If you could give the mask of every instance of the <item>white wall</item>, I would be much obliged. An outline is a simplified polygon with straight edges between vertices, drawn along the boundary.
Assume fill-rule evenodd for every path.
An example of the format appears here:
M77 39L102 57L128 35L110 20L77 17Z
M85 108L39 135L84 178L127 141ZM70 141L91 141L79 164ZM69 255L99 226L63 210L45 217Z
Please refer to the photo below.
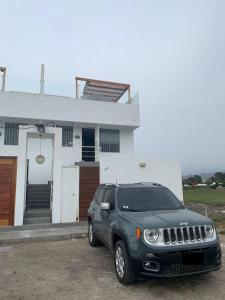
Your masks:
M1 117L6 117L42 120L52 120L90 124L103 124L123 126L129 126L135 128L139 126L139 105L102 102L98 101L85 100L81 100L65 97L15 92L0 92L0 105L1 109L0 114Z
M53 139L51 138L45 138L44 135L41 139L41 154L45 157L45 161L43 164L39 164L36 162L36 158L40 153L40 139L39 137L35 138L28 137L27 148L27 157L29 160L29 167L28 178L29 184L47 184L49 180L50 182L52 179L52 171L53 149Z
M134 152L134 136L133 131L132 129L122 128L117 127L120 131L120 152L116 153L105 152L101 152L100 155L101 158L118 158L122 155L123 156L133 156ZM107 128L109 127L105 127L103 128Z
M66 166L65 167L74 165L75 163L81 161L81 155L82 137L82 128L76 125L75 127L74 125L73 136L73 147L62 147L62 152L61 156L62 166ZM76 135L80 136L80 139L76 139L75 137Z
M0 123L0 156L17 156L18 154L18 146L9 145L5 146L4 143L4 128L5 124L4 123Z
M147 182L154 182L159 183L169 188L179 199L183 201L182 180L181 172L181 168L179 162L174 160L154 160L144 161L147 167L141 168L138 163L143 161L136 158L128 157L112 158L106 157L102 157L100 163L100 183L124 183Z

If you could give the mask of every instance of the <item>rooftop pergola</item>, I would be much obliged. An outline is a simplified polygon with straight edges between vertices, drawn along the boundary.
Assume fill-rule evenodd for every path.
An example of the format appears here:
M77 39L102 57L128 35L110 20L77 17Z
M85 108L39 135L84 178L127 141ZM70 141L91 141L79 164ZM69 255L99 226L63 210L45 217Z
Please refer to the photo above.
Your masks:
M129 84L119 83L115 82L98 80L86 78L79 77L75 77L76 83L76 98L79 98L79 81L81 81L85 82L85 83L82 96L94 96L94 97L98 96L102 96L108 98L113 102L118 102L121 97L127 92L128 92L128 102L130 102L130 86Z

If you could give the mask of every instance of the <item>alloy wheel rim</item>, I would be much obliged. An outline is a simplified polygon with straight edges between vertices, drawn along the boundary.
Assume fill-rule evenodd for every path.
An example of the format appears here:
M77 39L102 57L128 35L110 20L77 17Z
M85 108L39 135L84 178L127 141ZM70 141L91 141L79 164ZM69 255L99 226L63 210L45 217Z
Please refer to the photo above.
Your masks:
M120 247L117 247L116 252L115 263L116 261L116 270L119 277L122 278L124 277L125 269L125 262L124 258L123 251Z

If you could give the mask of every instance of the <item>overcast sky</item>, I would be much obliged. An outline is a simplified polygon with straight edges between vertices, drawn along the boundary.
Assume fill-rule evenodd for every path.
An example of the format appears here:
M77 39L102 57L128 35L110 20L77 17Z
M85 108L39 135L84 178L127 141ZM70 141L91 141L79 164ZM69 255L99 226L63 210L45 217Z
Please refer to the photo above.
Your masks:
M1 28L0 33L0 65L7 65L9 77L17 79L17 83L23 84L20 79L39 79L40 63L46 63L46 80L71 84L75 75L99 79L120 81L131 84L132 90L140 92L141 127L135 133L135 146L137 154L152 158L172 158L179 159L184 173L225 170L225 0L219 0L112 0L79 0L37 0L0 0Z

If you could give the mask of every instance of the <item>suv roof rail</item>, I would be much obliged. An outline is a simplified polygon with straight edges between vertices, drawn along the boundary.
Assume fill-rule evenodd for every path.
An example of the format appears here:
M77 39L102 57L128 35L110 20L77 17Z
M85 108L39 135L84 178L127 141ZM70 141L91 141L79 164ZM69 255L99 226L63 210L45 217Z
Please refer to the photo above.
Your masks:
M100 186L110 186L119 187L119 184L111 183L102 183L104 184L100 184Z
M150 184L156 186L163 186L161 184L153 182L139 182L136 184Z

